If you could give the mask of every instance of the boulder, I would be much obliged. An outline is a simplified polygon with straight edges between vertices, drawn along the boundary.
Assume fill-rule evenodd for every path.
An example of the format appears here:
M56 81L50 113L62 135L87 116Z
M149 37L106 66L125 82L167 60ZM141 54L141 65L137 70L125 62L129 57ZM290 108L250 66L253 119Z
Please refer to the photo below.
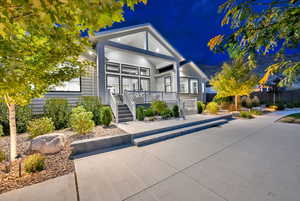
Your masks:
M60 133L50 133L52 134L47 134L39 136L31 140L31 141L29 144L27 151L27 153L36 153L36 152L44 154L54 154L59 152L64 149L65 146L67 142L67 138L64 134Z

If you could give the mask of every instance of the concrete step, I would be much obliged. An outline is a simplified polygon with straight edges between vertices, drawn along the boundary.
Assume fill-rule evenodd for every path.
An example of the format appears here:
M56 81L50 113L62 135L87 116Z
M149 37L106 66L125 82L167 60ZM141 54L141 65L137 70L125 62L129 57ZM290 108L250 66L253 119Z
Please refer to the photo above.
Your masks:
M130 112L128 113L120 114L120 112L118 116L120 120L122 118L132 117L132 114Z
M224 115L213 118L196 121L185 123L177 125L167 127L163 128L155 129L148 131L137 133L132 134L133 136L133 138L138 138L147 136L157 134L168 131L177 130L177 129L189 127L206 123L213 122L219 120L232 120L232 116L231 114L229 115Z
M130 110L118 110L118 114L120 115L121 114L129 114L127 113L131 114Z
M119 123L131 121L133 121L133 117L132 116L130 117L119 118Z
M219 126L228 122L228 121L224 119L219 119L221 120L211 121L213 122L204 123L186 127L181 128L173 130L163 132L155 134L137 138L133 139L133 144L137 146L142 146L155 143L161 141L180 136L188 134L195 132L213 127Z

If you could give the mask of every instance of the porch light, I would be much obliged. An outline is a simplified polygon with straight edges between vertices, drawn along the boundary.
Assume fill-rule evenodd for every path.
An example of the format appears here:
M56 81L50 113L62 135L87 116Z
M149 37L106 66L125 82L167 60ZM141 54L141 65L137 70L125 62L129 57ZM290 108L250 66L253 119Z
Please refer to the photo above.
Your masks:
M121 40L121 38L117 38L117 41L120 42Z
M159 53L160 51L160 49L158 48L156 48L156 52Z
M89 52L88 50L88 54L92 56L93 54L94 56L94 52L90 50Z

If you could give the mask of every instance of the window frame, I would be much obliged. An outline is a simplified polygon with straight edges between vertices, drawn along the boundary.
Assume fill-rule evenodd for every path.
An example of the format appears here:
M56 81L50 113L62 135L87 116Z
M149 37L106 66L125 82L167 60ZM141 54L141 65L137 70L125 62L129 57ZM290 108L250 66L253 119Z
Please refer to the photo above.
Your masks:
M130 77L130 75L133 76L138 76L139 74L139 67L137 66L129 65L125 64L121 64L121 74L129 75ZM136 73L135 74L131 73L124 72L123 70L124 68L135 69L136 69Z
M170 76L165 76L164 79L164 91L167 93L172 93L172 81L172 76L168 75ZM169 91L167 91L167 87L166 82L167 79L170 79L170 85L169 85L171 88L170 87L171 90Z
M120 63L112 62L106 62L106 69L105 69L107 73L120 73L121 71L121 67ZM118 71L110 71L108 68L109 64L114 64L118 65L119 68Z
M151 73L151 71L150 73L151 69L146 67L139 67L139 75L142 76L146 77L150 77ZM143 70L147 70L148 72L148 74L146 75L142 75L141 72Z
M139 80L139 78L137 77L131 76L127 76L121 75L121 80L120 84L122 89L121 88L121 93L119 94L123 94L124 92L123 78L128 78L137 80L137 87L138 87L137 91L141 90L140 89L139 83L140 85Z
M121 90L121 79L119 75L111 74L106 74L106 89L108 89L108 79L109 75L111 77L117 77L119 80L119 85L118 83L119 87L119 92L115 94L120 94Z
M143 92L147 92L151 91L151 82L150 78L140 78L140 83L139 90L142 91L142 80L147 80L148 82L148 90L143 90Z
M189 81L189 90L190 94L199 94L199 79L194 78L190 78ZM193 88L192 81L197 81L197 93L195 93L193 92Z

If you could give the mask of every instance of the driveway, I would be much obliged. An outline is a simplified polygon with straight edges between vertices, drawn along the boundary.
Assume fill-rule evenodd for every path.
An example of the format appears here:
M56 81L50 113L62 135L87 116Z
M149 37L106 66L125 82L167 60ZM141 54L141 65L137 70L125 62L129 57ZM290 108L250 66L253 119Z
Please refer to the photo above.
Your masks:
M280 112L250 120L235 120L221 127L206 130L143 147L130 147L75 160L80 201L118 201L122 200L139 201L220 201L224 200L237 201L300 201L300 126L273 122L288 112Z

